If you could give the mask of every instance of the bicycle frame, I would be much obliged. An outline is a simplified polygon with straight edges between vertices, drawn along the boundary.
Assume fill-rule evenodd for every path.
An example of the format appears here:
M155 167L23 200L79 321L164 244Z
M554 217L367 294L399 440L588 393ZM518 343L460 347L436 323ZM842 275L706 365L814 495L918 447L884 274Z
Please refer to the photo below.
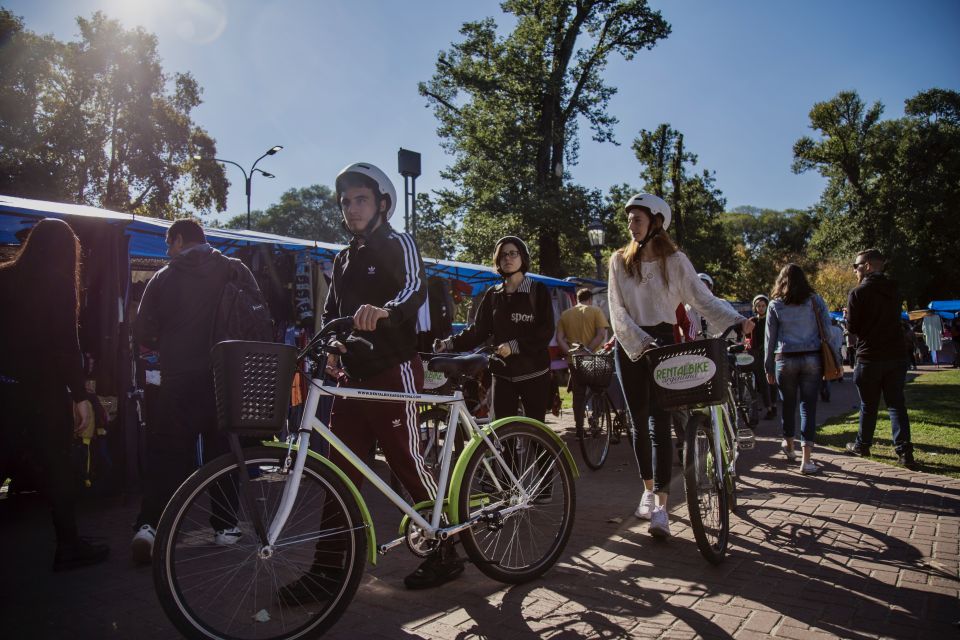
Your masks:
M504 460L491 438L500 420L482 429L466 408L461 391L457 391L453 396L324 386L314 379L309 388L295 446L292 440L287 446L288 450L308 451L311 434L315 431L323 438L370 482L379 491L419 527L426 538L443 540L474 525L480 516L463 523L452 523L446 527L440 526L449 487L453 486L450 480L452 454L455 437L446 437L441 452L441 466L438 481L438 488L429 522L416 510L417 505L411 505L338 438L316 415L319 400L323 396L392 402L414 402L418 404L447 405L451 408L446 432L451 435L457 427L462 427L475 443L465 449L463 456L478 446L486 446L513 485L521 489L518 503L498 511L501 517L526 508L531 496ZM266 547L275 545L290 514L298 491L306 456L297 456L290 478L284 487L280 505L267 533ZM377 548L381 554L405 540L401 537ZM526 419L524 421L536 424L559 440L557 436L542 423ZM327 462L347 481L345 474L332 463ZM569 452L564 446L565 454L572 465ZM358 492L354 496L363 504Z
M729 476L734 476L736 461L739 454L737 446L737 438L735 424L735 415L731 415L731 408L735 413L735 397L732 385L728 385L727 400L720 404L703 407L700 411L706 411L711 415L712 437L715 451L720 453L714 457L714 465L716 473L725 479Z

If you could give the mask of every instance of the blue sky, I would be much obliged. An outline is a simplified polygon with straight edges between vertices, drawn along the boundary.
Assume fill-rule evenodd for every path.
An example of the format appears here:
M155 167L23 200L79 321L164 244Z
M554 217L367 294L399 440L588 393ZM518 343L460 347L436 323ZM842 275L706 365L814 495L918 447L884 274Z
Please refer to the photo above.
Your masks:
M7 8L24 17L27 28L69 41L78 33L73 18L100 10L130 26L141 25L159 37L159 49L166 72L191 71L205 91L193 118L217 140L218 154L246 166L276 143L286 148L258 165L277 179L254 178L253 209L268 207L288 188L330 183L340 167L358 159L378 164L403 184L396 172L396 151L402 147L423 153L423 174L416 183L419 192L443 186L438 173L450 160L440 148L435 119L415 86L432 75L437 53L458 39L461 23L493 15L501 25L509 22L496 1L385 0L0 0ZM904 99L932 86L960 90L960 1L954 0L783 0L652 0L673 28L672 36L629 62L613 57L605 79L620 90L610 103L610 112L620 120L615 132L620 146L593 142L583 127L579 165L570 168L575 182L604 190L623 181L639 186L639 167L629 146L640 130L667 122L684 133L687 149L699 155L699 167L713 170L730 209L744 204L778 209L807 207L817 201L824 181L814 174L794 175L790 170L793 141L809 132L807 115L812 105L849 88L857 91L866 102L883 101L886 117L902 116ZM242 175L228 165L230 216L245 212Z

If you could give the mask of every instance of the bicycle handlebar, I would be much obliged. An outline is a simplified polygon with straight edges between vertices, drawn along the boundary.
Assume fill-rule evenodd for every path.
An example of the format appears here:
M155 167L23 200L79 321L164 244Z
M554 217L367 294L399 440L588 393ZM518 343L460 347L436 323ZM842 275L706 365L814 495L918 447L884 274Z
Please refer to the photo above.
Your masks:
M307 356L315 349L319 348L321 352L333 353L327 345L321 343L331 336L335 336L336 340L346 345L360 344L371 350L375 347L372 342L360 336L351 333L354 329L354 319L351 315L334 319L325 324L311 339L305 347L297 354L298 361ZM378 326L386 326L389 322L389 318L382 318L377 322Z

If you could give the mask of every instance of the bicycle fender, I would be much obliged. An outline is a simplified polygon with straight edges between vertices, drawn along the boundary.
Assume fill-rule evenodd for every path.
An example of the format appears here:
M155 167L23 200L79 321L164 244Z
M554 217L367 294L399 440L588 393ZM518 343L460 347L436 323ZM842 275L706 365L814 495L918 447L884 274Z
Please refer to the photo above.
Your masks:
M484 443L480 436L475 435L464 447L464 451L459 457L451 474L448 510L451 524L460 524L458 496L465 472L467 463L476 449ZM488 435L504 425L516 422L528 424L538 428L550 436L559 446L571 469L574 481L580 477L579 470L569 449L561 438L544 423L534 419L522 416L512 416L498 419L483 427L482 431Z
M342 470L328 459L309 449L307 455L316 460L334 472L348 489L358 505L366 530L368 553L368 559L371 565L376 565L377 553L376 538L372 518L367 506L355 484L348 478ZM286 443L275 441L263 441L262 445L273 448L284 449L289 448ZM298 450L295 445L292 450Z

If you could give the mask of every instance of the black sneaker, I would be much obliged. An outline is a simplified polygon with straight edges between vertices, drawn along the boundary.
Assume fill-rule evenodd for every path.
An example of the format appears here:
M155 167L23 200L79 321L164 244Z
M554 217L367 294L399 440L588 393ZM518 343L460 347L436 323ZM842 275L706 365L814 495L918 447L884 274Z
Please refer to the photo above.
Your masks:
M845 445L845 449L847 453L860 457L870 457L870 448L857 441L850 442Z
M897 464L910 470L917 470L918 468L913 456L912 452L906 452L904 453L898 454L898 459Z
M78 537L74 542L58 544L55 554L53 570L58 572L87 566L105 561L109 554L109 548L106 544L95 542L88 538Z
M425 559L415 571L404 579L404 584L408 589L415 590L437 587L456 578L464 572L464 565L452 544L442 544L440 548Z
M280 603L289 607L302 606L322 602L339 592L345 573L343 569L323 567L313 567L310 571L294 581L279 588L277 595Z

